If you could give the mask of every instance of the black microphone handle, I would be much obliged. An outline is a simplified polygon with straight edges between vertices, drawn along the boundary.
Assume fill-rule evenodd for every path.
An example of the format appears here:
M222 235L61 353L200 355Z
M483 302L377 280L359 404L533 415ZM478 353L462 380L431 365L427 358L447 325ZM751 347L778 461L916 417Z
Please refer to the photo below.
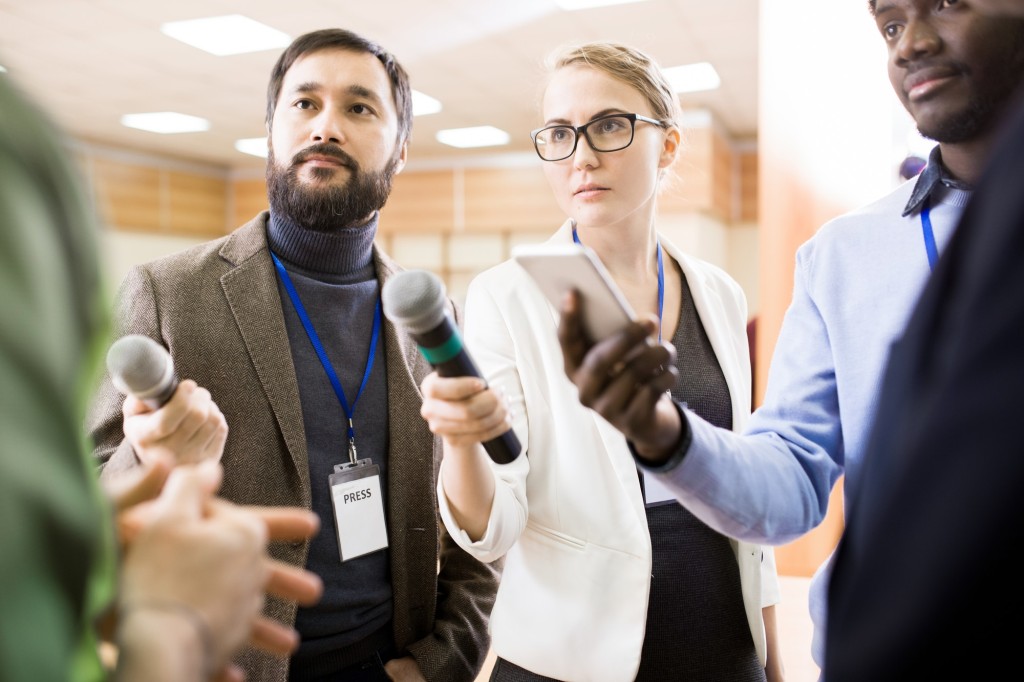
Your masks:
M442 323L432 330L421 334L410 334L439 376L448 378L469 376L482 378L481 373L464 348L450 319L446 317ZM509 428L505 433L482 444L492 460L499 464L507 464L515 460L523 449L513 429ZM459 352L447 360L436 361L431 358L436 350L451 343L458 344Z
M176 372L164 388L159 393L146 397L142 397L136 394L139 399L152 410L156 410L160 408L169 401L177 389L179 382Z

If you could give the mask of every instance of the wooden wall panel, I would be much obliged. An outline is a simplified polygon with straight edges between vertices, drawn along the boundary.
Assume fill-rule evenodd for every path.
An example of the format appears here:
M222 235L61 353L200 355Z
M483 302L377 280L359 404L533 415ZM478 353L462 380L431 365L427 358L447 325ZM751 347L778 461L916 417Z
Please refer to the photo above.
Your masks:
M555 200L543 171L540 167L533 166L518 168L482 168L463 171L464 201L464 228L468 231L485 231L548 230L553 233L564 221L565 217Z
M167 227L172 232L189 236L220 236L226 233L228 184L224 179L191 173L177 172L167 172L169 205L169 213Z
M155 168L124 163L95 157L90 164L92 184L96 193L98 209L106 223L115 228L159 232L163 226L161 210L162 193L160 171Z
M681 151L676 161L669 170L669 174L665 179L665 185L659 198L659 212L664 213L682 213L711 210L712 204L712 179L713 175L712 154L712 134L709 128L702 127L684 130L684 136Z
M264 178L257 179L237 179L232 181L230 186L232 195L232 215L228 231L249 221L262 211L269 208Z
M710 164L712 174L710 211L714 216L727 223L734 220L738 212L736 208L736 202L738 183L738 165L736 161L736 156L730 144L717 130L712 130L711 147L712 154Z
M751 152L743 152L739 154L740 212L739 218L740 222L756 222L758 218L758 170L759 156L755 150Z
M381 213L380 229L386 233L451 231L456 223L455 207L456 201L455 176L451 170L404 172L396 176L391 195Z

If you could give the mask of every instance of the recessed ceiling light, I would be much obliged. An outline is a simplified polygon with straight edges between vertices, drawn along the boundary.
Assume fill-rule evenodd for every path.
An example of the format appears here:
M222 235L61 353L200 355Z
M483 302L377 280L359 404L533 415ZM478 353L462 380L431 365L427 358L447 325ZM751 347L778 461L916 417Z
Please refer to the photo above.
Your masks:
M713 90L720 87L721 81L719 76L713 66L707 62L701 62L692 64L677 66L664 69L664 72L675 92L680 93Z
M218 56L232 55L285 47L292 41L287 34L244 16L235 14L223 16L163 23L160 29L164 34L197 48Z
M510 137L507 132L491 126L478 126L465 128L441 130L437 132L436 139L440 142L447 145L460 148L468 148L505 145L509 143Z
M625 4L643 1L641 0L555 0L555 4L564 10L571 11L599 7L621 4Z
M234 146L237 151L254 156L265 158L268 156L268 150L267 137L261 137L257 138L248 138L236 140Z
M411 93L412 94L413 116L427 115L439 112L443 109L440 101L423 93L413 89Z
M153 112L149 113L127 114L121 117L121 124L127 127L163 134L206 131L210 129L210 124L208 120L202 118L174 112Z

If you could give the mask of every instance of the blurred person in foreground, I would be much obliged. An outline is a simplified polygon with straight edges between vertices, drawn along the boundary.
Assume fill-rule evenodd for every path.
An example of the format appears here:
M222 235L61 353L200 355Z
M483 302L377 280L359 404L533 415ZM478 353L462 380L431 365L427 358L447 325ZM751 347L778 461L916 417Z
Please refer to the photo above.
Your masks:
M0 464L0 603L0 678L7 682L90 682L108 677L135 682L238 680L241 674L229 659L247 640L270 655L285 656L298 645L296 632L259 616L265 590L282 598L314 602L320 589L318 578L270 560L265 552L267 540L304 538L315 532L318 520L304 509L246 510L213 498L221 476L216 462L174 471L160 461L102 492L88 457L82 425L86 398L108 338L95 220L56 128L0 74L0 323L0 430L4 441ZM191 420L217 434L224 421L194 390L185 390L175 403ZM97 651L100 640L113 641L117 655L114 670L106 671Z
M265 614L301 633L300 647L287 662L250 648L237 660L252 681L379 680L470 682L481 670L488 648L487 625L499 569L476 561L454 543L438 522L434 490L441 456L440 442L421 421L418 384L431 368L412 341L381 314L380 287L401 268L374 244L380 210L389 196L394 175L404 168L412 122L411 89L405 69L379 45L344 29L325 29L298 36L282 54L271 71L266 106L269 151L266 174L270 209L225 237L132 269L118 290L117 332L147 335L167 347L177 370L208 389L231 429L223 453L223 497L240 504L300 505L319 513L324 529L312 541L274 545L274 557L318 574L326 584L323 598L313 607L299 608L292 602L269 600ZM122 409L122 398L107 377L96 398L90 422L104 479L149 461L161 447L161 427ZM219 455L198 441L190 460Z
M561 332L568 373L580 389L581 399L622 430L631 442L641 467L671 490L673 495L705 523L725 534L753 542L777 544L793 541L824 520L832 487L841 474L857 477L878 403L881 378L892 342L902 334L918 296L951 236L1024 79L1024 20L982 16L970 3L945 0L879 0L868 5L889 55L888 68L891 85L924 136L937 141L924 171L875 202L830 221L797 251L793 296L774 348L764 400L740 435L717 427L682 402L661 395L659 382L646 378L646 362L657 349L647 348L647 330L640 325L592 348L579 331L574 302L569 302ZM825 561L812 579L808 604L815 625L812 652L817 665L822 665L827 600L825 589L830 561ZM612 376L609 372L625 357L634 358L629 371Z
M779 592L772 549L730 539L703 524L638 470L623 435L579 401L577 390L565 375L553 307L521 267L510 260L478 275L469 286L466 304L466 344L493 388L474 378L447 379L432 375L423 383L425 419L446 441L439 496L444 522L463 547L483 561L507 558L492 618L493 644L497 657L491 680L515 682L547 681L780 680L784 674L774 625ZM746 299L738 284L718 268L678 249L657 230L657 196L668 172L681 153L680 103L657 63L638 49L614 43L587 43L555 54L543 97L544 126L532 134L552 192L568 219L547 243L582 243L595 251L635 311L651 317L644 330L661 341L662 355L651 365L659 385L725 429L742 427L749 414L751 383L746 330ZM511 464L493 465L481 445L508 427L499 387L516 415L511 421L526 449Z
M1005 680L1019 665L1021 625L1015 620L1024 608L1024 595L1013 549L1024 533L1024 448L1020 435L1020 389L1024 382L1024 138L1024 91L1017 89L1014 113L992 147L992 154L951 241L924 290L901 338L894 343L882 385L878 413L861 468L847 483L847 526L835 556L830 591L824 678L829 682L928 679ZM971 0L970 7L1010 26L1024 17L1024 0ZM896 33L909 30L898 12L885 12Z

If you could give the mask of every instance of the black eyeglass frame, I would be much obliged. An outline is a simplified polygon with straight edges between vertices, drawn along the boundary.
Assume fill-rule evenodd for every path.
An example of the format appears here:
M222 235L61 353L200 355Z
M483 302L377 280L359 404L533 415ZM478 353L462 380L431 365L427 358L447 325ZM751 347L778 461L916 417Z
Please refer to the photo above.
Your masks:
M592 150L598 153L605 153L619 151L628 147L632 144L635 136L635 125L637 121L650 123L662 128L668 127L665 122L634 113L612 113L597 117L580 126L574 126L566 124L551 125L536 129L530 133L537 154L544 161L555 162L567 159L574 155L581 136L585 136ZM631 128L629 141L622 146L611 149L598 149L589 135L588 128L594 124L610 118L624 118L630 121ZM574 137L572 148L565 156L554 159L545 158L541 152L537 140L537 136L548 129L564 128L573 131Z

